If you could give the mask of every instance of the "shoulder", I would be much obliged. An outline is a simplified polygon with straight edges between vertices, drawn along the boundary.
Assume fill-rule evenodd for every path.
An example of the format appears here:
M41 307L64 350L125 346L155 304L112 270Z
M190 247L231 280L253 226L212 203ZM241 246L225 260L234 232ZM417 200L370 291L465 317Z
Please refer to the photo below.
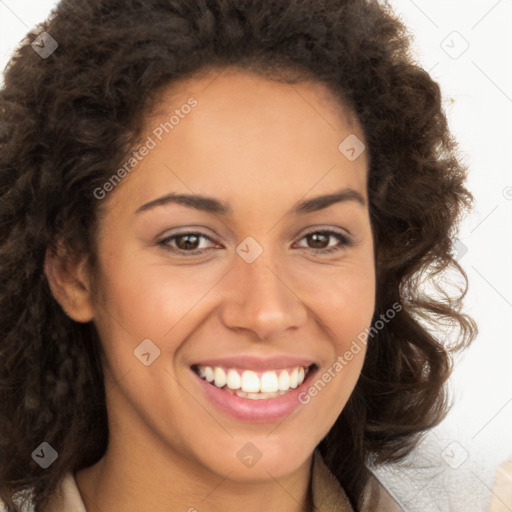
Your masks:
M512 509L512 458L511 458L496 469L495 480L491 496L490 512L505 512Z
M372 473L364 489L363 504L360 512L402 512L402 509L376 477Z
M314 508L320 512L354 512L348 498L337 480L327 467L324 462L319 451L315 450L314 455L312 475L312 493ZM372 474L364 489L363 503L360 512L402 512L402 510L396 502L377 479Z
M41 512L86 512L85 507L80 495L74 476L71 472L67 472L56 489L52 494L48 503ZM33 503L29 502L21 508L22 512L34 512L34 507ZM0 512L7 512L7 508L4 502L0 499Z
M73 472L68 472L61 481L61 483L48 504L42 512L67 512L71 511L76 512L86 512L85 506L83 502L74 477Z
M313 461L311 479L311 487L314 510L320 512L353 512L353 509L345 493L337 480L325 464L319 450L315 450L313 456Z

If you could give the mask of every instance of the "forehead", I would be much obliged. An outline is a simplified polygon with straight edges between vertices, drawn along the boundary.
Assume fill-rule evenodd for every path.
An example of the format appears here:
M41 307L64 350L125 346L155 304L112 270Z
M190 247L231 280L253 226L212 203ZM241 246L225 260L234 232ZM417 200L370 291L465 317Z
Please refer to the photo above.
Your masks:
M177 80L160 90L151 112L148 116L148 128L157 122L168 118L169 108L178 108L186 103L187 99L193 96L205 107L213 108L214 103L221 110L228 111L232 105L242 106L247 110L258 111L262 113L279 112L285 109L295 109L299 112L307 109L311 115L317 117L316 122L322 122L336 131L341 123L353 130L361 130L356 116L328 85L314 78L307 78L303 75L289 71L283 71L271 77L252 71L232 66L223 68L207 68L199 71L188 77ZM301 76L298 81L288 81Z
M363 140L362 131L355 117L331 92L323 83L303 82L292 84L269 80L261 76L231 69L221 71L210 71L176 82L162 90L155 107L148 117L143 140L152 139L151 148L129 176L129 203L141 204L167 192L193 193L223 197L239 197L242 203L249 198L262 198L265 192L288 203L294 202L314 187L314 192L323 193L339 190L341 186L349 186L365 194L367 162L365 153L353 162L340 152L339 144L351 135Z

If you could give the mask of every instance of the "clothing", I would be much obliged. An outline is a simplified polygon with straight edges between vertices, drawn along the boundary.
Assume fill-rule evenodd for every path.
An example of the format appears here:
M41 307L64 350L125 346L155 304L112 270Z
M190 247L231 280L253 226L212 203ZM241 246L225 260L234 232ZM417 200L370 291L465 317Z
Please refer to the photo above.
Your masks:
M325 464L318 450L315 450L312 471L312 494L315 512L354 512L345 493ZM43 512L86 512L84 504L72 473L68 472L62 480L59 487ZM401 512L400 508L373 475L365 489L364 500L364 505L361 512ZM0 501L0 511L4 510Z
M312 472L312 483L313 503L315 507L315 512L354 512L345 493L342 489L338 481L326 466L318 450L314 451L314 460ZM360 512L402 512L402 510L376 478L372 474L365 488L362 508Z
M509 512L512 508L512 458L511 458L496 469L496 473L495 482L491 496L491 501L490 512Z

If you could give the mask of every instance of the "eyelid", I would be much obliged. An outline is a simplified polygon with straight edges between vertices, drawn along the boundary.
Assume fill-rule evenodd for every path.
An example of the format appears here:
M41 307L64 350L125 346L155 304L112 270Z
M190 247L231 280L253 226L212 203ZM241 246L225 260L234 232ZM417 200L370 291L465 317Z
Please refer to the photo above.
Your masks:
M302 238L310 234L319 233L334 233L347 238L353 239L353 238L349 231L345 229L328 226L314 226L310 228L306 228L306 231L301 235L296 235Z
M193 225L189 226L177 227L166 230L163 235L159 235L156 239L157 243L170 238L179 236L190 235L195 235L207 238L212 241L215 241L216 238L220 238L215 231L205 226L201 225Z

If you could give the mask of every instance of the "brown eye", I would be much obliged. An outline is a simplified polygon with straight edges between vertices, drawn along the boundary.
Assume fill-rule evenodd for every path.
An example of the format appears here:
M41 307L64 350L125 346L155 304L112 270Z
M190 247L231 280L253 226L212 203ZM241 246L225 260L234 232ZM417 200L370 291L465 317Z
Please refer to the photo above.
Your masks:
M321 231L312 232L305 235L302 240L306 240L307 245L306 249L310 249L316 253L331 253L340 251L353 244L352 240L348 235L332 230L323 230ZM330 245L330 240L334 239L337 240L339 244Z
M328 247L329 241L330 236L323 233L314 233L306 236L311 248L318 249L323 249Z
M175 237L177 247L181 250L197 249L199 243L200 237L194 234L187 234L185 235L180 235Z
M193 255L202 253L207 248L203 247L200 247L202 240L213 242L211 238L201 233L195 233L191 232L189 233L181 233L170 236L163 239L158 242L158 245L162 246L167 250L188 255Z

